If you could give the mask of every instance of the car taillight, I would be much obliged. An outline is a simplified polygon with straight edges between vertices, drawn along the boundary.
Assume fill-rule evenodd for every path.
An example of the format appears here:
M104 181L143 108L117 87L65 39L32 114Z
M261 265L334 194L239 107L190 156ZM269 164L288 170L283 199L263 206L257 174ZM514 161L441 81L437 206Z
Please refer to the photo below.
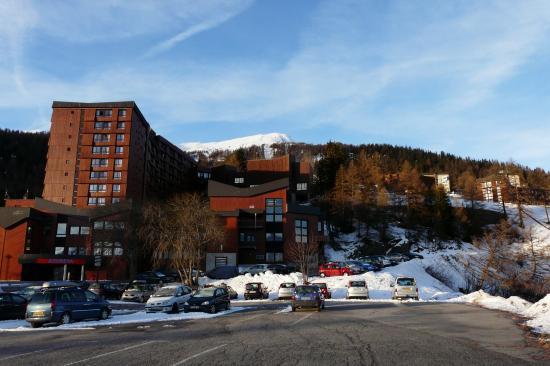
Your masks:
M294 295L292 295L291 298L292 300L296 300L296 296Z

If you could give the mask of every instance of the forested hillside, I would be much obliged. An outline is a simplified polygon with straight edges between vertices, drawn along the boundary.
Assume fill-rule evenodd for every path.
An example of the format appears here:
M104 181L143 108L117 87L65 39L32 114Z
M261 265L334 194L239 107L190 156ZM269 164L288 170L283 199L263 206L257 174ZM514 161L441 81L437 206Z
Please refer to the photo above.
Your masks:
M32 198L36 196L40 196L42 192L49 134L44 132L33 133L0 129L0 206L2 205L6 195L11 198L22 198L28 190L28 197Z

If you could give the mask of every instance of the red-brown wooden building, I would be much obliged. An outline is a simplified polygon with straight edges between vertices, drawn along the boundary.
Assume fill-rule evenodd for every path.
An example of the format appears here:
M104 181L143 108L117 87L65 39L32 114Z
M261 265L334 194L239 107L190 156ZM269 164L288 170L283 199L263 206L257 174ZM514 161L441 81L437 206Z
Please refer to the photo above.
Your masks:
M316 242L322 250L326 229L319 209L312 206L309 200L309 192L312 176L310 166L304 162L294 162L292 156L288 156L267 160L253 160L248 162L246 171L218 168L213 170L208 186L208 192L211 209L216 212L223 221L225 230L225 241L223 245L210 247L207 255L206 270L222 265L236 265L262 263L290 263L294 260L291 255L291 246L308 242Z

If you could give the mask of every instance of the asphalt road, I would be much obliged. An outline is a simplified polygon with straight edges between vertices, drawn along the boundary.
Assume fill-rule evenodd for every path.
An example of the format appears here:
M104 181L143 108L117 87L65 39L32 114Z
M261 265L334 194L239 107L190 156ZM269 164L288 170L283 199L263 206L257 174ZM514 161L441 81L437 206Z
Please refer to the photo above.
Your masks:
M0 333L0 365L294 365L505 365L550 364L550 358L544 360L542 350L528 345L525 334L508 314L460 304L420 303L341 303L332 302L321 312L281 312L283 305L261 304L242 312L216 318L186 321L137 324L92 330L46 330L10 333Z

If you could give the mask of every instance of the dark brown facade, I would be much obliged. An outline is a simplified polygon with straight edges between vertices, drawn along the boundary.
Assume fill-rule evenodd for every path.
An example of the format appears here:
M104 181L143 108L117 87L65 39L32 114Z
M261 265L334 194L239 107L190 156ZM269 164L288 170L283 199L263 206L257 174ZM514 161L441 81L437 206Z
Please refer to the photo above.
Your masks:
M154 132L134 102L90 103L54 102L43 196L47 200L77 207L93 207L117 203L129 198L140 201L147 196L163 194L184 189L189 186L196 175L194 161L184 152Z

